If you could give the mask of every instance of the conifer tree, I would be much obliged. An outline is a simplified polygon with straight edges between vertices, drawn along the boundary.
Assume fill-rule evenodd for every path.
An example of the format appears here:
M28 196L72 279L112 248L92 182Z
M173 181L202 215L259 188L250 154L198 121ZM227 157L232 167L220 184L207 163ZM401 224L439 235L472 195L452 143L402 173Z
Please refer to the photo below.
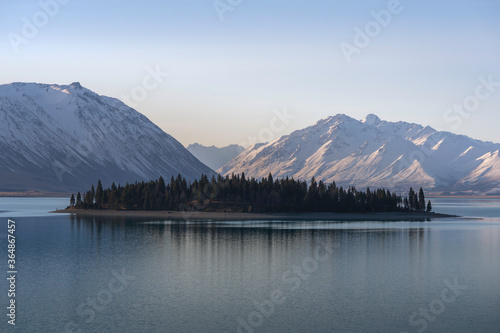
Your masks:
M89 194L88 197L89 197L88 200L89 204L93 204L94 203L95 195L95 189L93 184L92 183L91 189L88 194Z
M162 176L160 176L158 182L158 190L160 193L164 193L166 188L165 182Z
M151 205L150 206L150 202L149 193L147 192L144 199L143 208L145 210L149 210Z
M418 199L418 211L425 211L426 207L425 197L424 192L422 188L420 188Z
M81 208L82 202L82 200L80 192L77 193L76 202L76 206L77 208Z
M104 190L102 197L102 205L107 205L108 203L108 195L107 193L109 192L105 191Z
M410 187L408 198L409 202L409 207L410 211L416 211L418 208L418 198L412 187Z
M95 194L95 203L98 209L102 204L103 189L101 181L99 178Z

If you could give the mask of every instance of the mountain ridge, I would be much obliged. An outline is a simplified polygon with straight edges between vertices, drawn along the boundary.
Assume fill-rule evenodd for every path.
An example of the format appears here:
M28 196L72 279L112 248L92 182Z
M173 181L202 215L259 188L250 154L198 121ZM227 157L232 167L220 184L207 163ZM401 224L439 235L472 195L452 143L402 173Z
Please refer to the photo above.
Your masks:
M214 170L218 169L234 158L241 153L244 149L243 147L235 144L233 144L223 147L209 146L205 146L198 143L194 143L185 148L190 152L203 163L208 166Z
M440 132L428 126L400 121L392 122L381 120L378 116L371 114L361 120L357 120L344 114L338 114L320 120L313 125L293 132L269 143L252 146L217 171L224 175L243 172L250 177L264 177L270 172L276 177L292 177L309 181L314 175L317 180L329 182L334 181L344 186L369 187L383 187L402 192L410 186L419 186L443 194L500 194L500 167L493 153L500 149L500 144L485 142L449 132Z
M174 176L179 173L188 179L198 178L202 173L211 174L212 170L200 162L176 140L153 123L145 116L117 99L99 95L75 82L65 85L15 82L11 84L0 85L0 158L2 162L0 166L1 186L0 191L31 191L68 192L86 188L100 178L104 184L130 182Z

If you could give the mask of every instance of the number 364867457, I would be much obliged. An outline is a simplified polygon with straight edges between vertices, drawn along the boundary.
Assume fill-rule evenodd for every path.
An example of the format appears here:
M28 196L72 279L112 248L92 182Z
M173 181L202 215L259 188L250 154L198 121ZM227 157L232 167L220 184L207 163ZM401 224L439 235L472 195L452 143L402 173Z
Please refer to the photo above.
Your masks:
M16 262L15 259L16 258L15 253L16 244L15 243L15 230L16 224L15 226L15 221L9 220L8 221L8 259L9 257L8 263L9 269L14 270Z

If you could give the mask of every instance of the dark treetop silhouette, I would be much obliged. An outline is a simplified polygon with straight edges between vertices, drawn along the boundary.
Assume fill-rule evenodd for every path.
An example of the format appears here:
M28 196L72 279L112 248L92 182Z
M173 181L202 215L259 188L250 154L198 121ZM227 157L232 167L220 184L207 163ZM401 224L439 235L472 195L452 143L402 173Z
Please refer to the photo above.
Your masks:
M190 183L180 176L172 177L168 185L161 176L158 180L116 186L113 182L110 188L104 189L100 181L82 196L80 193L70 198L70 206L79 209L147 210L199 211L268 212L336 212L340 213L351 212L370 212L431 211L430 200L426 207L424 191L420 189L418 196L411 187L407 198L383 189L359 191L352 187L346 189L336 186L335 182L328 185L321 181L317 183L313 176L310 183L287 178L274 180L271 174L259 180L246 178L244 174L234 175L230 177L215 176L210 179L204 174L200 179Z

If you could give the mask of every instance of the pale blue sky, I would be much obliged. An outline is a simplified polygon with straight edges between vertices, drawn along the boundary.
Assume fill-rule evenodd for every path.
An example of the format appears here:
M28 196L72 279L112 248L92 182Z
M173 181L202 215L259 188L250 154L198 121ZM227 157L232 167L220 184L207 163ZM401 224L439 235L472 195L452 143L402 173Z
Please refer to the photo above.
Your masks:
M500 84L490 91L480 88L481 100L461 114L447 110L466 101L473 103L480 76L500 83L500 1L445 0L400 0L400 12L391 15L391 22L373 33L369 44L347 61L340 47L341 43L354 44L355 28L363 29L375 19L370 12L387 10L389 1L282 1L244 0L220 18L211 0L114 1L72 0L60 5L53 17L44 14L38 0L4 2L0 6L0 84L21 81L66 84L76 81L99 94L121 98L142 83L148 68L158 68L170 74L157 88L150 91L142 102L131 101L137 109L185 145L195 142L218 146L252 141L251 137L267 138L271 127L275 137L309 125L326 116L343 113L359 119L372 112L387 120L415 122L500 143ZM295 116L286 126L273 126L273 110L285 108ZM33 36L23 34L24 18L40 26ZM11 41L13 34L25 38L16 51ZM42 0L43 4L57 0Z

